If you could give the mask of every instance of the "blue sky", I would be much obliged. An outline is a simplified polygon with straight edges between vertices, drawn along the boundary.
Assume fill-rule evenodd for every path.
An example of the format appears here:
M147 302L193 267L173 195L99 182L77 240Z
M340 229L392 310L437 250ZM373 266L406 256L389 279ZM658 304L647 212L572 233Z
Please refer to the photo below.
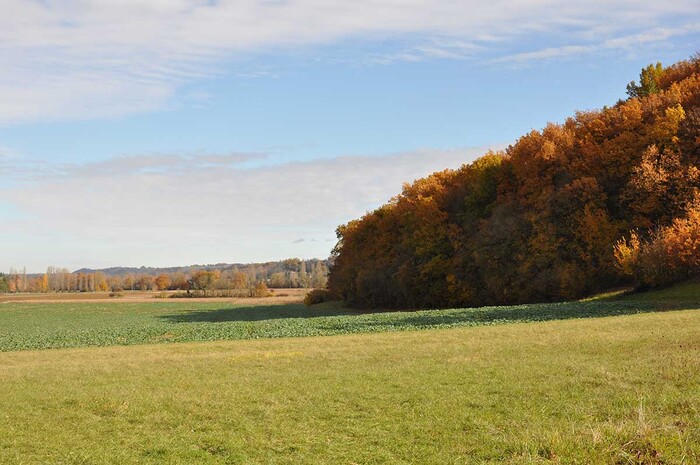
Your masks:
M50 266L174 265L196 263L264 261L289 257L326 257L334 243L334 227L373 209L400 191L402 183L438 170L469 162L489 148L502 148L526 132L583 110L614 103L643 66L658 60L667 65L696 53L700 35L700 2L680 0L670 5L635 0L572 2L553 0L512 1L372 0L365 1L309 0L270 1L126 0L108 3L90 0L32 2L5 0L0 25L0 206L0 272L19 266L38 272Z

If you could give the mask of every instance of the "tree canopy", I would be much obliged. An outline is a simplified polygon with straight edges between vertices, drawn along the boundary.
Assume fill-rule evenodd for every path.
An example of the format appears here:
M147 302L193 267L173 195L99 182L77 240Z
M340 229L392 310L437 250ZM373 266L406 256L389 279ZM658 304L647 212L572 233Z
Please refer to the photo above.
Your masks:
M603 110L578 112L561 124L549 124L542 130L529 132L502 152L491 152L459 169L442 171L405 185L401 193L379 208L339 228L329 282L330 290L357 307L415 308L531 302L574 298L624 282L630 278L618 271L613 250L618 240L636 229L643 235L653 228L668 226L685 214L700 189L700 58L696 57L665 68L658 63L642 70L639 84L628 85L629 98Z

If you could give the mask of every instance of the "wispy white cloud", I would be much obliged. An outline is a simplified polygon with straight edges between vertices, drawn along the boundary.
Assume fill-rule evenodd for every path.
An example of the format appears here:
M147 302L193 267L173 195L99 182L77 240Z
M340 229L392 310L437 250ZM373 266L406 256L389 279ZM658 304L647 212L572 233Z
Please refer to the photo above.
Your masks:
M428 59L447 59L460 60L474 58L481 52L485 51L485 46L480 45L480 41L469 41L463 40L453 37L429 37L414 44L405 45L397 50L389 52L368 53L363 59L364 63L371 64L388 65L397 62L416 62Z
M208 169L217 169L239 167L251 162L264 160L268 155L260 153L230 153L228 154L201 154L197 155L179 154L152 154L140 156L117 156L104 160L83 164L46 164L46 170L38 176L44 179L48 177L59 180L72 179L79 177L100 177L131 176L151 173L176 174Z
M596 47L591 45L569 45L558 47L549 47L535 51L525 52L509 55L492 60L491 63L507 63L528 64L535 61L545 60L589 53L595 50Z
M11 148L0 146L0 160L8 160L11 158L16 158L20 156L19 152Z
M136 263L165 264L210 261L249 261L289 256L325 256L330 252L336 227L382 204L400 191L402 183L448 167L457 167L476 158L485 148L448 150L421 150L384 156L347 156L339 158L242 168L247 155L197 156L165 155L122 158L118 157L104 162L55 166L52 174L27 180L15 187L0 189L0 203L10 206L23 217L9 216L4 218L0 239L9 240L8 235L23 234L23 240L0 252L0 263L24 264L38 270L54 262L73 266ZM111 173L107 176L96 176L95 173Z
M507 63L519 65L525 65L544 60L549 60L610 51L633 50L646 45L665 42L674 37L700 33L700 23L688 23L674 28L656 27L640 32L608 38L589 39L586 43L575 45L567 45L543 48L537 50L506 55L490 60L490 63Z
M66 182L80 177L97 179L127 176L137 176L145 174L186 173L210 169L247 168L252 164L263 164L268 158L268 154L262 153L195 154L151 154L139 156L118 156L89 163L65 163L26 158L13 150L0 148L0 182L5 183L31 185L43 182Z
M698 21L697 0L676 0L672 2L652 2L641 0L572 2L567 0L466 0L457 2L450 0L369 0L361 2L348 0L233 1L177 0L80 0L50 1L4 0L0 19L0 123L73 118L109 117L161 108L173 100L184 85L215 75L226 73L231 61L256 54L357 41L370 44L364 61L382 64L429 59L491 58L504 50L512 50L526 36L548 36L554 43L548 50L511 54L515 60L551 58L587 52L589 48L639 46L670 18L682 29ZM179 100L200 106L209 96L196 92ZM235 74L252 76L275 75L277 71L239 69ZM382 48L388 42L404 45Z
M653 28L637 33L609 39L602 42L602 47L608 49L620 49L643 46L643 45L656 42L662 42L674 37L697 33L700 33L700 22L689 23L675 28L658 27Z

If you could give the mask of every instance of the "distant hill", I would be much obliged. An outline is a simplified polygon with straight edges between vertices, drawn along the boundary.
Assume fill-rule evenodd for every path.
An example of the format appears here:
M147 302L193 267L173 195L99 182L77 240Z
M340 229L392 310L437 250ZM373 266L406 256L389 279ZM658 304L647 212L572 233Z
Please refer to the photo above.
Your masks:
M245 272L253 268L263 270L268 273L291 271L298 271L302 260L295 258L276 261L253 263L227 263L205 264L196 264L183 266L165 267L148 267L144 266L136 267L112 267L99 269L83 268L74 271L73 274L83 274L102 273L107 276L142 275L150 275L155 276L161 274L172 274L181 273L189 275L201 270L208 271L222 271L233 270ZM308 267L313 267L318 263L328 266L330 260L315 259L303 260Z
M221 271L234 268L234 267L243 268L254 266L261 266L273 264L282 262L271 262L267 263L233 264L224 263L210 264L202 265L198 264L182 266L166 267L148 267L144 266L136 267L113 267L97 269L89 268L83 268L73 271L74 275L82 273L86 274L100 272L108 276L119 276L129 274L139 274L156 275L164 273L168 274L175 273L183 273L188 274L201 270L210 271L217 270Z

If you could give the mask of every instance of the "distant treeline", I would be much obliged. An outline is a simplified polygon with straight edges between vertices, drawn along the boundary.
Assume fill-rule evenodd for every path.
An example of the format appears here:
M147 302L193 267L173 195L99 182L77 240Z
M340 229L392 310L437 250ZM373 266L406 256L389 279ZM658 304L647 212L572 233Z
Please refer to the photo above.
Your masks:
M548 124L543 130L530 132L504 151L491 153L458 169L439 172L404 186L402 193L383 206L339 228L329 291L358 307L417 308L516 303L570 299L622 284L655 285L700 273L700 59L700 55L672 66L651 65L642 71L639 83L631 82L627 88L628 98L602 110L578 112L562 124Z
M206 292L210 290L251 290L261 283L271 288L322 288L326 286L329 269L329 261L316 259L302 260L294 258L276 262L245 264L235 264L197 265L173 268L112 268L101 270L83 269L73 272L65 268L49 267L44 274L29 274L24 271L11 269L9 274L0 274L0 292L82 292L140 290L197 290Z

